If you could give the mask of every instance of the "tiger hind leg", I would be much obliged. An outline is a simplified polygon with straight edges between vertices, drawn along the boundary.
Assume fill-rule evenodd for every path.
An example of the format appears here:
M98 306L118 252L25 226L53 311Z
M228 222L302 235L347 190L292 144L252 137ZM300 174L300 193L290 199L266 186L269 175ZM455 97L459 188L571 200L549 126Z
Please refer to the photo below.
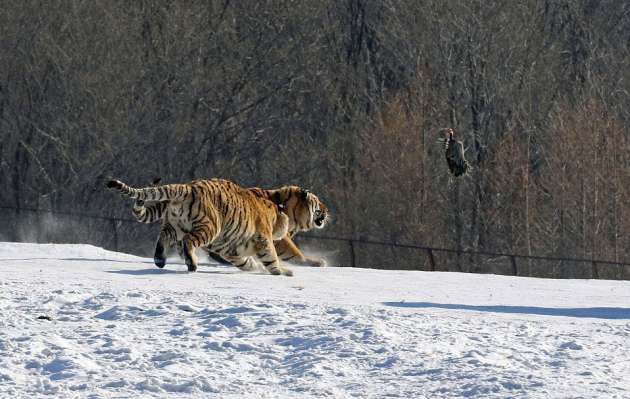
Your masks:
M158 240L156 244L156 246L154 256L154 261L155 265L159 268L164 268L166 264L166 260L165 249L164 245L162 241Z
M182 249L183 257L189 272L193 272L197 270L197 257L195 253L196 249L207 245L211 242L215 235L215 230L213 226L208 223L199 223L195 228L184 236L182 240Z
M278 275L293 276L293 271L285 267L281 266L271 237L265 237L260 235L254 238L254 247L256 252L256 256L270 273L274 275Z
M154 256L154 262L157 267L162 268L166 265L166 255L167 249L171 247L176 240L176 233L173 227L166 221L161 228L159 237L156 246Z

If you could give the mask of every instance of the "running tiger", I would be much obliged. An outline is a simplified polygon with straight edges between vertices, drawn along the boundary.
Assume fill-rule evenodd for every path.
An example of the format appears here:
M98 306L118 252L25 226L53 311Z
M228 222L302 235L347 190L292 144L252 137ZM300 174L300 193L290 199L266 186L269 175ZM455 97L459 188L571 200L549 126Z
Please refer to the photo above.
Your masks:
M273 242L287 234L290 225L289 219L274 202L265 199L229 181L220 179L198 180L185 184L172 184L138 189L130 187L117 180L110 180L106 187L118 189L122 194L135 199L134 213L143 206L144 201L156 201L161 204L156 208L161 211L164 222L156 247L154 260L157 267L165 267L165 243L176 241L181 243L181 251L189 271L194 272L197 268L196 248L203 247L217 253L240 269L247 270L250 266L254 255L259 259L271 274L293 276L292 271L280 265Z
M285 186L277 189L264 190L260 188L249 188L248 190L260 197L273 202L288 215L289 219L288 233L282 237L274 238L274 243L277 255L281 260L297 264L319 267L326 266L325 259L316 259L305 256L293 241L294 235L301 231L307 231L313 228L322 229L329 219L328 207L315 195L306 190L296 186ZM161 234L169 238L167 243L171 245L175 243L174 235L169 221L164 217L168 202L158 202L148 205L143 202L137 201L133 209L134 215L138 221L145 223L151 223L162 220ZM243 267L244 270L250 270L255 266L252 262ZM212 257L213 253L209 248L204 248ZM181 255L181 243L177 241L178 248Z

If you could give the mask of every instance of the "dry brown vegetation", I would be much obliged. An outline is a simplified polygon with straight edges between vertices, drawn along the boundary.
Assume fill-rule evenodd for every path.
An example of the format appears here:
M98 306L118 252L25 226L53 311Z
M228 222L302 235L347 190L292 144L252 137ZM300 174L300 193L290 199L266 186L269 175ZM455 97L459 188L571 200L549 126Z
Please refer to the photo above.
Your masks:
M629 144L630 4L613 0L545 1L340 0L336 1L104 1L19 1L3 5L0 22L0 205L19 209L34 208L126 217L129 210L101 187L104 176L116 176L136 185L148 185L156 175L170 182L218 175L249 186L270 187L290 183L308 187L329 202L336 218L326 235L482 251L603 259L630 263ZM450 179L437 141L439 128L453 126L465 143L473 170L468 178ZM404 250L356 245L356 262L366 266L414 268L427 262ZM589 276L569 262L520 264L523 274L570 277ZM502 272L491 260L462 257L437 259L447 269ZM46 240L86 240L111 247L98 222L91 222L89 230L74 238L65 229L62 238L47 228ZM0 239L23 240L24 215L5 209ZM149 239L121 230L129 251ZM347 243L317 242L347 258ZM616 268L606 276L621 277L628 273Z

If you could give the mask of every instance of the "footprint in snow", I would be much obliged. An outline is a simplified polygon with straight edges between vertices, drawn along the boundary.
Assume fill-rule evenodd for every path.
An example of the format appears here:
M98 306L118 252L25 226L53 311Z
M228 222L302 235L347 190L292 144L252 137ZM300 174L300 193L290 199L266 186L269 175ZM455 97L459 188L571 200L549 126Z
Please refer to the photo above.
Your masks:
M570 341L563 343L558 347L561 349L581 350L583 349L583 347L574 341Z

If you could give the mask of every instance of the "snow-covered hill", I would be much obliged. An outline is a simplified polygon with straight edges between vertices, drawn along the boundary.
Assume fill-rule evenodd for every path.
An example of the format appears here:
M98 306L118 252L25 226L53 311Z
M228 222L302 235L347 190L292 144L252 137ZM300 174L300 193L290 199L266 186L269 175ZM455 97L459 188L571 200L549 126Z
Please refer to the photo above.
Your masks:
M245 273L227 266L201 266L198 273L188 274L183 265L170 265L164 270L156 269L150 260L83 245L0 244L0 397L27 398L51 395L58 397L217 397L252 398L369 397L432 398L439 397L630 398L630 282L517 278L502 276L357 269L293 267L295 278L277 277L262 273Z

